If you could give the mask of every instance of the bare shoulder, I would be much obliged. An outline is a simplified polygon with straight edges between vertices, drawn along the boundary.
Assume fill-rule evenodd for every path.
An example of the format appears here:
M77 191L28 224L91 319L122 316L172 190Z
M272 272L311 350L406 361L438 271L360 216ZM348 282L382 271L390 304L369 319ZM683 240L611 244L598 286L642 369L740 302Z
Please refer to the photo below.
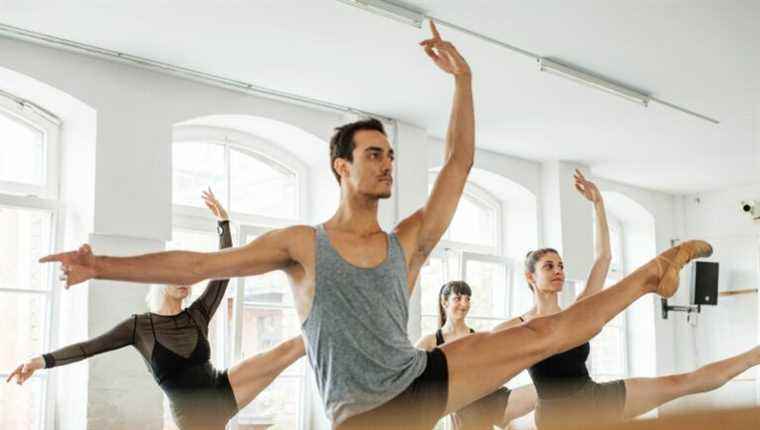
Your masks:
M436 340L434 334L428 334L423 336L419 339L415 345L416 348L421 350L430 351L434 349L436 345Z
M304 257L312 253L314 248L314 243L316 235L316 230L313 226L305 225L295 225L283 228L277 231L294 257Z
M524 317L516 317L501 323L494 327L493 330L494 331L510 328L522 325L525 322L529 319Z
M404 234L408 234L412 232L416 232L420 227L423 217L423 210L424 209L420 208L399 222L394 229L394 232L399 235Z
M316 235L316 230L313 226L307 225L293 225L282 229L282 232L292 238L301 240L306 239L312 238L313 239Z

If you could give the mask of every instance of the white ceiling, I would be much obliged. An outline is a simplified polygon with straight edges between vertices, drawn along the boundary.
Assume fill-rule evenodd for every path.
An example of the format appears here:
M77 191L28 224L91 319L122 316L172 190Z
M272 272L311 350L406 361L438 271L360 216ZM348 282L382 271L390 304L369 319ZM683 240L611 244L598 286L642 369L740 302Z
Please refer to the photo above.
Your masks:
M760 113L760 2L710 0L558 0L552 1L419 0L407 1L430 14L544 56L555 57L650 93L654 96L721 120L717 126L656 104L646 108L538 71L535 61L445 28L442 35L455 43L474 69L479 147L530 159L563 159L587 163L598 176L653 189L675 192L694 192L759 181L760 157ZM425 127L435 136L445 136L452 90L451 80L432 65L417 44L428 33L332 0L182 1L133 0L129 2L0 0L0 22L7 24L149 58L378 113Z

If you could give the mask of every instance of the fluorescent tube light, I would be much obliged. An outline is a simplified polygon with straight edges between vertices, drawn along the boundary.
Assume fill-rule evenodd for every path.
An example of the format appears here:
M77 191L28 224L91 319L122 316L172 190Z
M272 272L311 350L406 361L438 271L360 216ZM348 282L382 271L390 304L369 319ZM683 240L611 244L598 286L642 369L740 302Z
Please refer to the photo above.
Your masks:
M546 58L538 58L539 71L548 72L566 78L585 85L623 98L642 105L646 107L650 100L650 96L637 91L612 82L598 76L593 75L556 62Z
M391 19L413 26L421 29L425 16L422 12L411 9L401 4L384 0L337 0L343 3L348 4Z

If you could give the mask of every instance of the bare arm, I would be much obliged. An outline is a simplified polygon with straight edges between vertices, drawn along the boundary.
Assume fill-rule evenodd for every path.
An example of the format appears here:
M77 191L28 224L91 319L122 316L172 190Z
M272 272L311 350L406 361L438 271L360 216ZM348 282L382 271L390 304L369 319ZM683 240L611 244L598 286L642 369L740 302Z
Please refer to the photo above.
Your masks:
M426 52L440 68L455 76L455 93L446 140L444 165L437 178L430 196L424 207L398 225L397 231L407 250L412 250L409 256L411 268L419 268L439 241L454 215L474 160L475 128L471 73L468 65L451 43L442 40L431 20L431 27L433 38L422 42Z
M296 226L270 231L244 246L209 253L185 251L167 251L131 257L94 256L88 244L76 251L51 255L40 259L40 262L62 262L62 280L66 280L66 287L93 279L103 279L143 283L153 283L189 285L208 279L222 279L234 277L256 275L286 268L295 262L294 255L297 244L306 239L307 226Z
M579 295L575 301L582 300L602 290L605 283L611 262L611 251L609 231L603 199L601 194L595 185L584 178L581 172L576 171L575 182L576 189L594 204L595 215L596 219L595 228L595 258L584 289Z

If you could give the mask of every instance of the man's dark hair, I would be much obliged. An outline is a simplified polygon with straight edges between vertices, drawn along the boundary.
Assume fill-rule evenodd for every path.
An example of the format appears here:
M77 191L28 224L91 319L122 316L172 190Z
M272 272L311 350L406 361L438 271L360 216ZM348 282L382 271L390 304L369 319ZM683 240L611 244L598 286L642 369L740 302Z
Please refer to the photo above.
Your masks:
M353 151L355 148L354 136L357 131L364 130L374 130L386 135L382 122L374 118L367 118L361 120L343 125L335 128L335 132L330 141L330 166L339 184L340 182L340 176L334 167L334 161L338 158L342 158L353 163Z

